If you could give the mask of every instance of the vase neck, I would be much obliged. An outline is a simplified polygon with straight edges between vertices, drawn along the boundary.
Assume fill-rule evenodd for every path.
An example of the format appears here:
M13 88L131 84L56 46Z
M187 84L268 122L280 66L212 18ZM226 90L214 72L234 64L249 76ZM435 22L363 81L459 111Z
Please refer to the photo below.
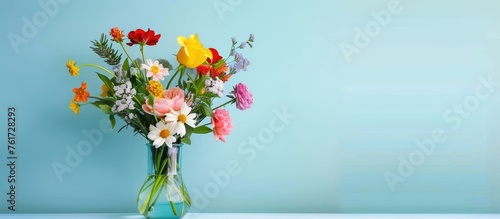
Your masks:
M148 174L153 175L164 175L171 176L181 174L182 144L174 144L172 147L164 146L156 148L148 143L147 151L148 149Z

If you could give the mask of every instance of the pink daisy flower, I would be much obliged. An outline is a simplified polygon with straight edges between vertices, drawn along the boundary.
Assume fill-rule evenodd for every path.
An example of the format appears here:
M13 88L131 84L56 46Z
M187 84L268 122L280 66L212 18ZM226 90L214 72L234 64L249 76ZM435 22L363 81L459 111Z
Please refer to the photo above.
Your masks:
M141 69L146 69L147 71L147 77L152 77L152 80L158 81L159 80L164 80L164 76L165 76L169 75L168 70L167 68L164 68L162 64L160 64L158 60L155 60L154 63L151 59L147 59L147 65L145 64L141 64Z

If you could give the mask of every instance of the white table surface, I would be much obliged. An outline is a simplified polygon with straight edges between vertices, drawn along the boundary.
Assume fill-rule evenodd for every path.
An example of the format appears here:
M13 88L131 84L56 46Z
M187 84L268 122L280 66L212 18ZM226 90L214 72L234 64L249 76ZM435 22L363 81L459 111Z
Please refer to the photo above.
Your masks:
M192 213L187 215L182 219L435 219L476 219L474 218L483 219L500 219L500 214L231 214L227 213L221 214L196 214ZM0 215L0 218L5 219L27 219L31 218L36 219L140 219L145 218L137 214L8 214L6 215Z

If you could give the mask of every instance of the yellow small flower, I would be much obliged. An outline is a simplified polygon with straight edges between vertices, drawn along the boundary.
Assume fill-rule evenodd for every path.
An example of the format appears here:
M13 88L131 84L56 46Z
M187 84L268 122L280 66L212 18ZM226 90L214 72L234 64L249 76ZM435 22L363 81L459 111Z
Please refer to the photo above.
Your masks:
M69 108L73 111L75 115L79 115L78 114L80 111L80 105L72 100L70 102Z
M162 84L158 81L150 80L146 89L147 89L149 93L150 93L154 96L160 98L162 98L164 92Z
M72 60L68 59L66 66L67 67L69 72L71 76L78 76L79 72L79 68L75 66L75 61L70 61Z
M109 89L106 84L103 84L101 87L102 91L103 92L99 95L104 98L108 96Z

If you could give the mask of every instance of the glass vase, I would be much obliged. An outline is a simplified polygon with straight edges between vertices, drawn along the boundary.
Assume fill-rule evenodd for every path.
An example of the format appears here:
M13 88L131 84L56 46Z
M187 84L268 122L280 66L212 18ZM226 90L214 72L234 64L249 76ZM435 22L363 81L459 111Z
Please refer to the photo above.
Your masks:
M173 144L173 147L164 146L157 148L150 144L147 144L147 155L148 163L146 179L141 188L137 197L137 206L140 213L148 218L182 218L187 212L191 205L191 200L182 178L181 170L182 150L182 144Z

